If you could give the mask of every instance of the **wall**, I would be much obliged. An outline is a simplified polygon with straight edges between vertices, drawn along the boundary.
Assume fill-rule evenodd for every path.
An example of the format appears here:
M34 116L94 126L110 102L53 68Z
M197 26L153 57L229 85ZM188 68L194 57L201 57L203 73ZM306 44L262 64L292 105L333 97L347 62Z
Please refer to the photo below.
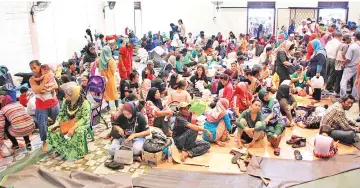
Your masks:
M360 23L360 1L353 1L349 2L348 21L353 21L357 23Z

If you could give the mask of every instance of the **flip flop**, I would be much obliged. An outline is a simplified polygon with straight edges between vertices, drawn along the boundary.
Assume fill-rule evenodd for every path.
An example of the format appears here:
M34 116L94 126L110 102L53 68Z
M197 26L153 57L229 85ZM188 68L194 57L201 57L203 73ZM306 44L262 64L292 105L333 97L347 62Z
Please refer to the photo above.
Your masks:
M236 162L241 172L246 172L247 170L246 164L245 163L243 159L238 159Z
M302 156L300 152L301 151L296 150L294 151L295 159L298 160L302 160Z
M301 137L296 135L293 135L292 134L291 139L295 139L299 138L304 141L306 142L306 138L305 137Z
M274 155L279 156L280 154L280 147L279 149L278 147L274 149Z
M306 142L300 141L298 142L293 144L292 147L292 148L296 148L305 147L306 146Z
M237 153L232 159L232 161L231 159L232 164L237 164L237 160L239 160L243 154L239 153Z
M125 169L124 168L124 164L118 163L114 161L110 162L107 162L103 165L106 165L104 166L113 170Z

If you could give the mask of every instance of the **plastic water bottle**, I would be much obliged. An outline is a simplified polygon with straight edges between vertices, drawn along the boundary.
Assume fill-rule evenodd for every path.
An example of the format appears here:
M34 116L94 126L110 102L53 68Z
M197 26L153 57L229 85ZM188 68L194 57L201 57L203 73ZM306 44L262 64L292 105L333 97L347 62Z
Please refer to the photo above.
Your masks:
M168 148L168 162L171 162L172 164L172 155L171 148Z

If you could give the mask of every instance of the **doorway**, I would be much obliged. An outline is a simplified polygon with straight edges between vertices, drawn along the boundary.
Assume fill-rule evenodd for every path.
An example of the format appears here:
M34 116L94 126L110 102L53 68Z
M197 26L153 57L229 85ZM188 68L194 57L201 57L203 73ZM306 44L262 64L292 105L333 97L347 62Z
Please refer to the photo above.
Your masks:
M271 8L249 8L248 11L248 24L247 22L248 27L248 31L247 31L251 38L252 37L257 38L259 37L272 35L274 32L274 21L275 9Z

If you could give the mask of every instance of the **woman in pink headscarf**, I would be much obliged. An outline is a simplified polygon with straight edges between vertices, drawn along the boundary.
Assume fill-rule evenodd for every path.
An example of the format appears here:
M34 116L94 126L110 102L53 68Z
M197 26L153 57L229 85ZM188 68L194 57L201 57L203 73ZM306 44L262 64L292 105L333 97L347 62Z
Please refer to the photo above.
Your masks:
M212 138L209 138L205 132L203 134L203 138L204 140L209 142L213 142L222 147L226 146L225 145L225 141L229 140L229 131L230 131L232 127L230 122L230 118L227 112L227 110L229 106L229 102L227 99L221 98L217 103L214 109L211 110L206 116L207 118L204 127L204 129L208 130L212 135Z

